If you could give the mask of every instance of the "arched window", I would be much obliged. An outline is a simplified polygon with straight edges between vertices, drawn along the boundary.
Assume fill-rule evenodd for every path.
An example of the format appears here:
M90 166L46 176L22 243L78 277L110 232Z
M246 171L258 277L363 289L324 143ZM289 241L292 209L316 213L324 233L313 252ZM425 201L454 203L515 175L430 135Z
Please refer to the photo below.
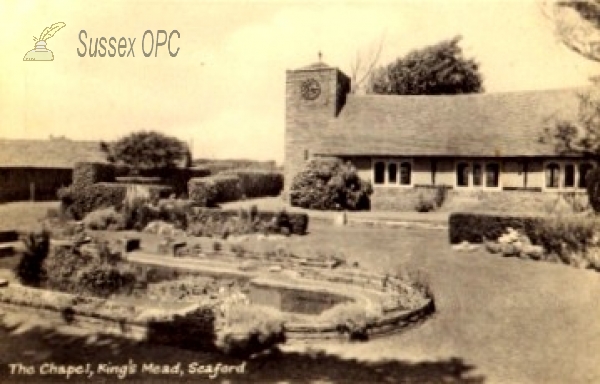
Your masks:
M554 163L551 163L546 166L546 188L558 188L559 184L560 174L560 168L558 164Z
M495 188L499 186L499 164L495 163L489 163L487 164L486 165L486 182L485 186L488 187Z
M591 171L593 167L593 165L589 163L584 163L579 165L579 178L578 187L581 188L586 188L586 178L590 170Z
M397 164L392 162L388 164L388 183L392 184L396 184L398 181L398 168Z
M411 183L411 164L408 162L402 162L400 165L400 184L403 185L410 185Z
M457 186L468 186L469 184L469 166L466 162L462 162L457 164L456 174L457 180Z
M564 177L563 186L566 188L574 187L575 185L575 166L572 164L566 164L564 168Z
M383 162L376 162L374 166L374 184L383 184L385 181L385 163Z

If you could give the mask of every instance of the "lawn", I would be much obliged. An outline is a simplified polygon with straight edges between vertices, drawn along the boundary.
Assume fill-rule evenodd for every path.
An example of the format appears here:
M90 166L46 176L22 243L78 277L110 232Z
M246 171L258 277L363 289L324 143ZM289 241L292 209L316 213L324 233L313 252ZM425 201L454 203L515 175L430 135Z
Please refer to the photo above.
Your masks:
M426 383L431 382L462 383L585 383L600 382L600 367L596 361L600 349L600 294L600 277L597 273L553 264L518 260L489 255L481 250L470 253L455 252L448 244L447 231L438 229L335 227L316 220L309 225L310 233L304 237L291 237L290 248L301 250L342 251L351 260L380 271L396 271L401 268L424 271L436 297L437 314L418 327L403 333L361 343L324 343L310 346L300 345L284 346L282 353L274 356L262 356L248 362L246 375L220 378L238 381L269 383L287 382L358 383ZM36 364L47 361L69 363L85 362L118 364L133 359L136 363L149 362L186 364L196 361L205 363L228 360L223 357L163 347L137 345L123 340L85 335L65 335L33 327L32 319L19 326L23 319L7 314L8 322L16 325L16 331L0 330L0 363L21 362ZM25 376L8 376L7 364L0 364L0 375L4 382L22 382ZM171 377L135 375L132 380L163 382ZM112 383L110 375L96 378Z
M39 220L45 218L48 209L59 207L59 202L53 201L48 202L38 202L34 203L24 202L0 203L0 210L1 214L0 219L0 230L12 229L17 230L26 230L31 228L37 224Z

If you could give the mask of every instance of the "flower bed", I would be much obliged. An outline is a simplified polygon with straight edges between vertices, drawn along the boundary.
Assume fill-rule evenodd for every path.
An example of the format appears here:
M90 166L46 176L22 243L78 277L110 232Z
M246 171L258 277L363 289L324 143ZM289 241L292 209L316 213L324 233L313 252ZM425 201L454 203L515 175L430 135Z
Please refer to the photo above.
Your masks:
M260 252L245 250L242 254L243 247L230 250L216 249L199 257L166 257L137 250L122 257L111 250L108 243L96 240L83 243L51 245L50 253L44 265L51 268L45 278L54 283L46 286L65 291L58 292L12 285L7 288L0 288L0 303L59 314L67 322L80 317L83 323L106 324L111 331L129 337L124 331L117 331L120 325L138 330L133 334L150 342L165 343L186 347L219 348L240 354L240 346L247 345L253 351L270 347L283 340L282 331L292 339L364 337L395 331L424 318L433 310L433 301L427 292L396 276L378 274L347 265L343 256L320 254L304 257L282 248ZM101 290L90 290L82 279L87 266L97 266L115 273L102 275ZM274 308L263 308L252 301L252 286L259 286L279 297L286 296L287 304L267 301L260 303ZM315 298L323 302L316 306L307 304L304 311L298 311L294 302L299 294L308 299ZM113 284L113 277L125 273L134 277L127 286ZM149 269L161 270L155 276L149 276ZM282 315L272 317L268 317L274 311ZM234 312L238 317L230 318Z

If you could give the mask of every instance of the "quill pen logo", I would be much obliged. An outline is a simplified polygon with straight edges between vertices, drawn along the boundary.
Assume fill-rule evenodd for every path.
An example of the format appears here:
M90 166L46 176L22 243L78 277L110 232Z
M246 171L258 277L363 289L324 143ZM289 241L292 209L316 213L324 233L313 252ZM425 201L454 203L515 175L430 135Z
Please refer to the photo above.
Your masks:
M47 47L47 40L51 38L55 33L67 25L63 22L59 22L51 25L51 26L44 29L39 38L34 36L35 48L27 52L22 61L53 61L54 59L53 53Z

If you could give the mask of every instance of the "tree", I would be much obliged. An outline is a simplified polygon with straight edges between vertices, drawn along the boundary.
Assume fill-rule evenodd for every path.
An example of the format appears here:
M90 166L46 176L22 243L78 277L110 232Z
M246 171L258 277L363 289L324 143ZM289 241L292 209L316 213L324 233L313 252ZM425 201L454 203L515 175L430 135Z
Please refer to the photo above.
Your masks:
M600 83L589 90L582 92L578 95L579 99L579 109L577 119L574 121L550 119L549 127L545 128L544 135L539 139L543 143L550 143L554 145L556 153L560 155L580 155L593 158L600 158Z
M473 59L465 58L459 44L461 37L457 37L421 49L415 50L387 65L376 69L371 76L369 89L370 93L385 94L410 95L446 95L483 92L483 83L482 76L479 72L479 64Z
M369 200L372 190L370 183L361 180L353 166L336 158L328 158L326 159L314 159L308 162L305 168L294 177L290 190L290 199L292 206L298 206L304 208L323 210L364 210L370 208Z
M102 142L100 145L101 149L107 154L107 160L114 163L127 165L136 170L166 170L176 167L179 163L189 163L190 152L188 146L182 141L174 137L168 136L158 132L152 131L138 131L124 137L111 144Z
M368 52L357 51L353 61L350 65L351 81L351 93L357 93L365 88L365 82L370 79L379 61L384 43L385 34L383 34L377 45L372 45Z
M566 0L564 1L546 1L541 4L544 15L552 21L554 26L556 35L564 45L587 59L600 62L600 0Z

